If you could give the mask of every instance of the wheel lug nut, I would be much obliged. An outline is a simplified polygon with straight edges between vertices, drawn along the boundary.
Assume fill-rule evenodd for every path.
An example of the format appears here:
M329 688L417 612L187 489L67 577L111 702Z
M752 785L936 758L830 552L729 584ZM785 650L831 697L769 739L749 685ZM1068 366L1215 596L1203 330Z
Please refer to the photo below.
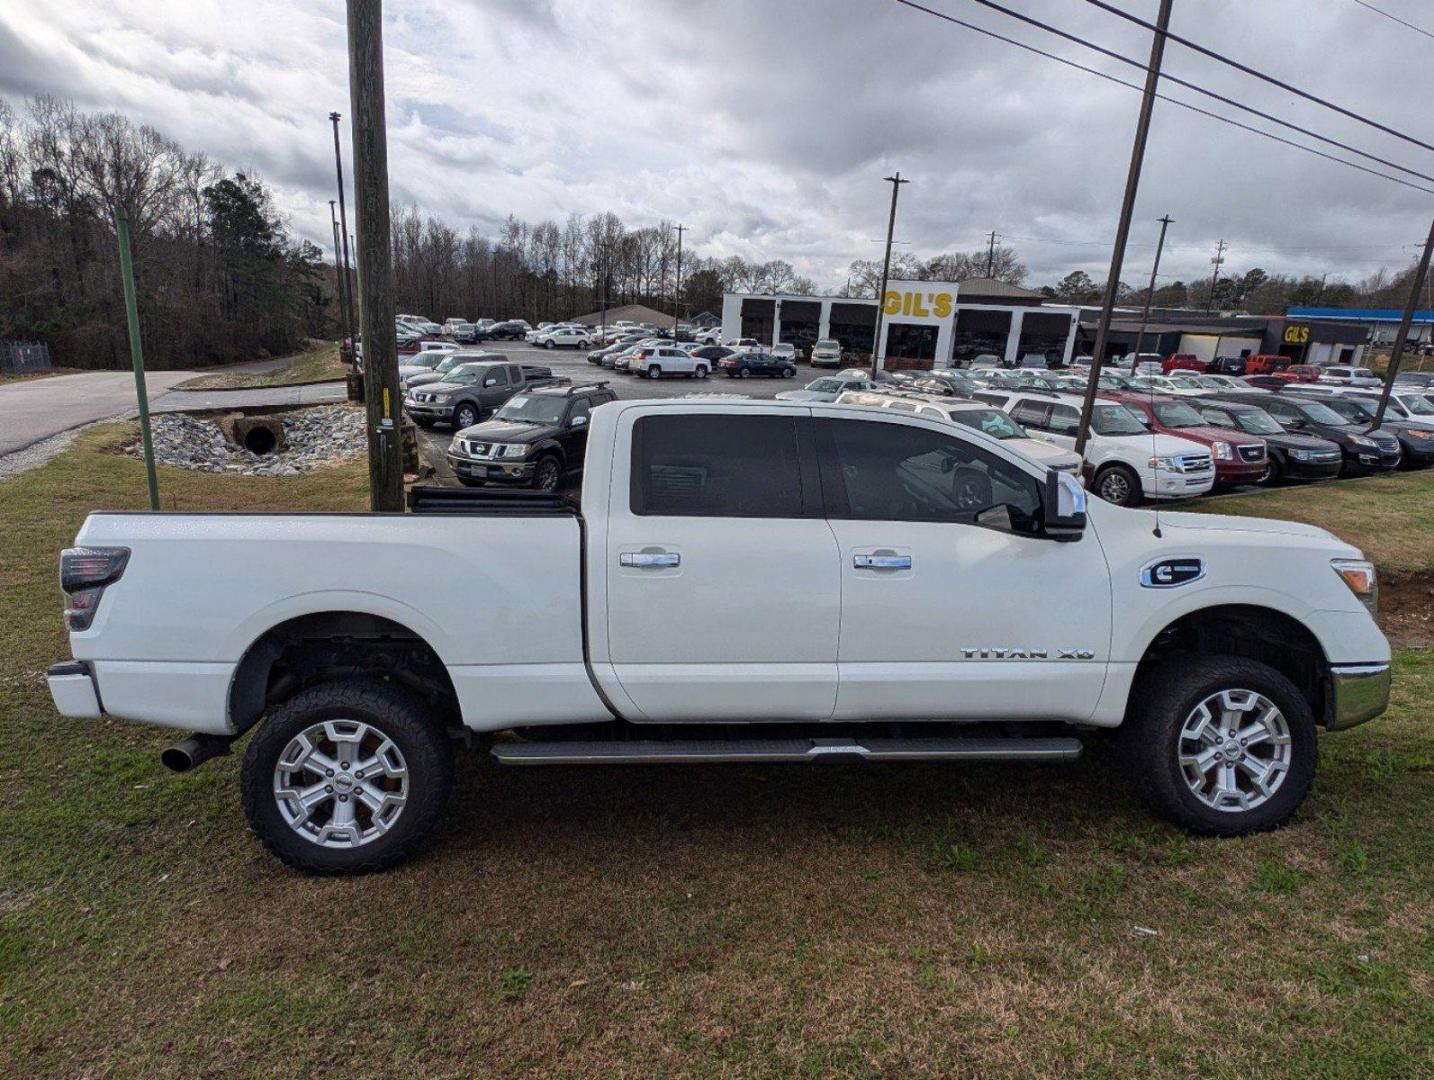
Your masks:
M347 770L349 767L349 763L345 761L340 763L340 768L343 770Z
M334 789L332 785L325 785L325 793L333 793Z
M346 795L339 795L339 802L346 802L349 796Z
M334 775L334 771L331 769L325 769L325 776L331 777Z

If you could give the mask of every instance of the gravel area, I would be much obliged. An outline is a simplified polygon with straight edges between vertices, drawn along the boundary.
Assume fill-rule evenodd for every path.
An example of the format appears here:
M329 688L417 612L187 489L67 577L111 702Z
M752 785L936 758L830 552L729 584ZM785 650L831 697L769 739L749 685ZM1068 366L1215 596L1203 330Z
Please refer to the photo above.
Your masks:
M89 424L50 436L23 449L0 457L0 479L6 479L42 465L63 452Z
M281 416L287 447L261 456L228 441L216 422L180 413L153 416L152 427L156 462L190 470L260 476L294 475L349 461L366 453L365 415L362 409L344 404L295 411ZM142 442L137 438L124 447L129 454L142 456Z

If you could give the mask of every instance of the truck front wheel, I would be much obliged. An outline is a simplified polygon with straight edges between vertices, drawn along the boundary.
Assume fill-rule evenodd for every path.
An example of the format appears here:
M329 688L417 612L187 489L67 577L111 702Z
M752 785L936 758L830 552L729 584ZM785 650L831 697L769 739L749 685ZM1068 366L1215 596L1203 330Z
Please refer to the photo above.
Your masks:
M242 802L254 834L269 851L291 867L313 875L357 874L387 869L412 855L432 830L446 802L451 782L451 746L445 733L425 716L420 702L404 690L385 682L363 680L325 683L305 689L274 709L248 745L242 769Z
M1236 656L1197 656L1164 662L1140 678L1132 691L1130 709L1120 734L1123 758L1141 796L1158 812L1193 831L1210 835L1234 836L1272 829L1286 822L1302 804L1312 785L1318 757L1317 733L1310 705L1288 678L1266 664Z

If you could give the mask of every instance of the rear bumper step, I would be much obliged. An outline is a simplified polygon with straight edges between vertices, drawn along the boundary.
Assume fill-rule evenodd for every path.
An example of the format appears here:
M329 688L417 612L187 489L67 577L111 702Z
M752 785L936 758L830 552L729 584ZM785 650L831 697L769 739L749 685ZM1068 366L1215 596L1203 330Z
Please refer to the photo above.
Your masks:
M710 763L830 763L886 761L963 760L974 761L1070 761L1080 756L1081 742L1074 738L970 738L890 739L776 739L772 740L590 741L499 743L490 751L500 763L508 765L663 764Z

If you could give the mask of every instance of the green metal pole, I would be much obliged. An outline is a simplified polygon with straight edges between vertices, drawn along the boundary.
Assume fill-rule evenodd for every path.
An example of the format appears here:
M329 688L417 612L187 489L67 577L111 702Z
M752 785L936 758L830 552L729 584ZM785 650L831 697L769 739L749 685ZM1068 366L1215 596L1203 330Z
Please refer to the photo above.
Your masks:
M122 210L117 217L117 226L122 280L127 314L129 336L135 377L144 456L147 474L150 510L160 510L147 392L144 377L144 367L129 237L128 217Z

